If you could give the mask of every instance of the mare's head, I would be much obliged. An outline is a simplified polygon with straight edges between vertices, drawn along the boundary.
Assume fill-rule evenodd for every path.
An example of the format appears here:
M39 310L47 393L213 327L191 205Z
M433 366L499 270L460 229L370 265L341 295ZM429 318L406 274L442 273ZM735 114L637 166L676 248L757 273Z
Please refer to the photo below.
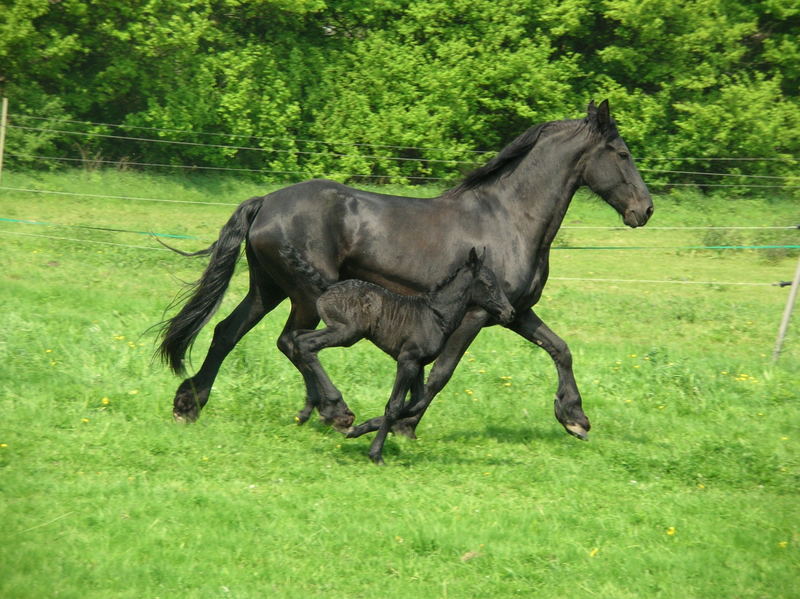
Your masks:
M586 121L590 128L594 144L586 153L583 171L583 183L609 203L623 218L624 223L631 227L643 226L649 219L653 212L653 203L647 187L634 163L627 145L618 132L615 121L610 116L608 101L604 100L597 108L593 102L589 103Z
M503 291L494 273L486 267L484 263L486 254L486 249L479 257L474 246L470 251L469 257L465 266L470 270L474 278L469 290L470 296L470 303L476 304L483 308L501 323L506 324L512 321L515 316L515 312L506 295Z

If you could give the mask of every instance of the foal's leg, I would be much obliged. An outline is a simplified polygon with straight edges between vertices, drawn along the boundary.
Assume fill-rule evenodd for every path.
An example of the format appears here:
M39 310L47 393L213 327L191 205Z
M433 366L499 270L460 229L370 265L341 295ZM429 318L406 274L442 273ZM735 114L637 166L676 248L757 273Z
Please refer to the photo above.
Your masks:
M382 450L388 433L402 411L405 397L410 387L418 383L423 369L422 364L415 360L399 358L397 372L392 392L385 409L384 417L377 434L373 440L369 452L369 457L376 464L381 465L385 462L382 457Z
M215 328L211 345L202 365L195 375L184 380L177 389L173 404L173 415L176 420L192 422L198 418L200 411L207 402L215 378L223 361L240 339L271 310L286 297L281 290L267 283L257 284L251 275L250 289L247 295L228 317L218 323Z
M531 310L521 314L517 318L508 328L541 347L550 355L554 362L558 373L558 387L554 404L555 415L557 419L569 433L585 441L591 424L582 409L582 403L572 368L572 358L571 353L566 343L544 324L542 320Z
M478 311L474 313L467 313L462 323L450 337L446 343L444 349L436 360L430 373L422 395L419 400L414 400L404 407L399 419L394 425L392 429L394 433L416 439L415 429L433 399L437 395L450 379L464 353L483 326L488 318L485 312ZM355 427L348 433L348 437L356 437L379 429L383 421L383 416L374 418Z

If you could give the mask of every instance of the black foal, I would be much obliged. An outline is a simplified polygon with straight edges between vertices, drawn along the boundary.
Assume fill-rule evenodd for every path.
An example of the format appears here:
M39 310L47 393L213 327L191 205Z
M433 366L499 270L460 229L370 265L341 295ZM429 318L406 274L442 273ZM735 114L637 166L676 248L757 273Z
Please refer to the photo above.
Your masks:
M387 434L402 412L406 395L410 389L412 403L423 401L424 381L424 366L438 357L450 335L461 323L468 308L475 305L483 308L502 323L510 322L514 317L514 311L492 272L483 266L486 251L479 257L473 247L466 262L426 294L413 296L400 295L374 284L358 280L347 280L331 284L325 282L320 274L293 249L285 246L280 253L301 276L297 280L310 280L320 295L316 303L318 313L328 327L319 330L294 332L294 344L297 358L319 376L321 397L340 396L320 364L316 355L321 349L338 346L349 346L363 338L367 338L397 361L397 372L392 392L385 409L384 419L370 448L369 457L377 464L383 464L382 450ZM314 406L308 404L299 417L306 420ZM357 427L348 433L348 437L360 435Z

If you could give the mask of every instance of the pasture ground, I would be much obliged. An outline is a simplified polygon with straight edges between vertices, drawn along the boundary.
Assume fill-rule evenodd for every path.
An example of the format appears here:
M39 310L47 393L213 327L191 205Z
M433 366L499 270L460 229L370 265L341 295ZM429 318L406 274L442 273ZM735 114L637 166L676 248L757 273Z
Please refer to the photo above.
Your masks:
M81 228L74 225L197 236L202 240L172 240L182 248L195 249L210 243L237 203L268 188L221 178L181 178L98 172L44 175L4 174L3 186L233 205L221 206L0 191L0 302L0 596L12 598L270 597L274 598L445 597L756 598L796 598L800 540L798 492L800 314L796 314L779 364L770 357L788 290L775 287L692 284L705 281L772 283L793 276L797 254L768 250L695 250L690 246L798 244L798 231L656 229L660 226L793 225L800 221L796 200L709 198L684 194L658 197L651 225L640 230L575 228L621 224L613 210L595 198L578 197L567 215L539 313L570 344L592 431L587 444L566 435L551 414L556 373L548 356L502 328L483 331L421 425L417 442L390 437L385 448L387 468L374 467L365 456L370 438L349 440L314 421L299 428L292 418L303 402L301 379L273 345L286 315L285 304L264 320L225 362L206 411L194 426L178 426L170 420L171 399L178 380L153 359L156 324L184 281L196 279L204 262L171 254L145 235ZM391 360L364 342L351 349L323 351L322 360L360 418L378 414L387 399L395 367ZM242 295L247 280L241 268L218 316L226 315ZM674 284L563 280L569 278L675 280ZM195 346L194 357L202 360L213 328L208 325ZM651 248L622 251L573 249L615 245ZM57 226L17 223L7 219L46 222Z

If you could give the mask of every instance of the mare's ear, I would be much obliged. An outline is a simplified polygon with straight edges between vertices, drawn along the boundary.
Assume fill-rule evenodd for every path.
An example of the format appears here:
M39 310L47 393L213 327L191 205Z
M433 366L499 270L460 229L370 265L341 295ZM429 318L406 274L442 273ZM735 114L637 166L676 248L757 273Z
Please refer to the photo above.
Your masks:
M611 127L611 122L609 102L606 98L601 103L597 110L597 119L600 129L603 133L607 133Z
M601 133L606 134L611 130L611 121L609 104L607 99L602 101L599 107L594 105L594 101L591 100L587 108L587 117L589 122Z

